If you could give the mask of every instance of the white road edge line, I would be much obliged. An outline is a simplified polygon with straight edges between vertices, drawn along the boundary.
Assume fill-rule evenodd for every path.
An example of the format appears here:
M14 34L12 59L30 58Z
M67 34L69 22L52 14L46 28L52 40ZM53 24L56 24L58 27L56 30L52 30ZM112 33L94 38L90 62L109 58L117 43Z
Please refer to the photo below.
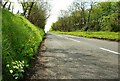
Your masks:
M119 53L120 55L120 53L107 49L103 48L100 47L100 49L113 53L118 55Z

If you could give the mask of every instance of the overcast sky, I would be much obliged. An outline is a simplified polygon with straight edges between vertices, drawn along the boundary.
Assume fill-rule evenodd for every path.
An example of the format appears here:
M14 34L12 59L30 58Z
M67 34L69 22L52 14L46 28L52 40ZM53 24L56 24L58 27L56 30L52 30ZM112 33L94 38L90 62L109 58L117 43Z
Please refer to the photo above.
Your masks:
M47 21L45 28L46 31L49 30L49 29L51 26L53 22L57 21L57 17L59 16L60 10L66 10L69 6L74 0L50 0L49 3L50 1L51 9L51 15Z

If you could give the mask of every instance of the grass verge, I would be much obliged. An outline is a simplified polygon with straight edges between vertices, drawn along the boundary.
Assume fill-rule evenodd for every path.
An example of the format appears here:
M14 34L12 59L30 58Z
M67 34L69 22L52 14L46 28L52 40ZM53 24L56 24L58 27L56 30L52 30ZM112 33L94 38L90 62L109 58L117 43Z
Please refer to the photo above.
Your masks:
M23 16L15 15L10 12L6 10L2 10L2 65L3 81L16 81L22 78L25 71L25 69L29 67L29 62L35 54L37 51L38 47L42 41L43 40L44 32L43 30L37 27L32 24L26 19Z
M54 33L61 34L65 34L69 35L78 36L90 38L94 38L107 40L116 41L120 41L119 34L119 32L63 32L55 31L51 31Z

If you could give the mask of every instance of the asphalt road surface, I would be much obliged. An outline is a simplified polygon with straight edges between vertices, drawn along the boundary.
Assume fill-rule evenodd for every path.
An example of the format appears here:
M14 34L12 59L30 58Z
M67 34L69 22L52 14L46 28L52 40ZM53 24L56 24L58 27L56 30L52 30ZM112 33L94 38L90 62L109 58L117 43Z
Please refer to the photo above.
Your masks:
M67 35L55 34L49 33L45 41L45 46L46 51L39 56L41 57L38 57L38 64L35 65L35 72L29 77L32 79L117 79L118 77L118 57L120 54L119 52L118 54L118 42L115 42L103 40L86 38L74 36Z

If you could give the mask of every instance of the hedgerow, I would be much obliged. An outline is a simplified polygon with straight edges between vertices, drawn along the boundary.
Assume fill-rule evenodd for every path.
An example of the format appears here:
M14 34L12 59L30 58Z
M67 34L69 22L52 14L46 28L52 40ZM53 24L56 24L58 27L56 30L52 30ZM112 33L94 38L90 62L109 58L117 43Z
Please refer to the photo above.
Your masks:
M3 71L2 69L3 77L3 81L15 81L21 79L23 76L24 71L25 73L25 69L29 67L29 62L36 53L38 48L38 47L42 41L44 35L44 31L41 29L37 27L32 24L26 19L23 16L15 15L8 11L3 9L2 12L2 65Z

